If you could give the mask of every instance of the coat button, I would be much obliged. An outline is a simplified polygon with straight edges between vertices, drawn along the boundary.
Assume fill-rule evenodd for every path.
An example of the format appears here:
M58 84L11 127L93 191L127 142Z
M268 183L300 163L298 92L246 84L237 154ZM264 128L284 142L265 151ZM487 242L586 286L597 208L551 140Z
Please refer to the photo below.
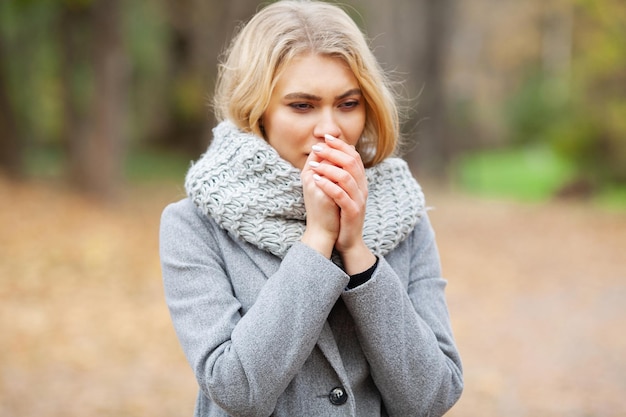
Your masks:
M330 402L334 405L342 405L346 403L347 401L348 396L343 387L336 387L331 390L329 394L329 398Z

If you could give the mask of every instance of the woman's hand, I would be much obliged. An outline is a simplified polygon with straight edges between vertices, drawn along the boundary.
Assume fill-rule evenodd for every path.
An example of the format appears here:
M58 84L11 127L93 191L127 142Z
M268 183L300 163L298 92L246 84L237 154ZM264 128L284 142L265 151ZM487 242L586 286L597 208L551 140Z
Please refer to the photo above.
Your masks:
M341 256L347 273L354 274L366 270L374 264L376 258L367 247L363 240L363 230L368 192L364 166L360 156L354 147L327 134L325 143L316 145L308 161L306 170L313 173L312 177L316 186L338 209L338 233L334 246Z
M306 221L306 228L301 241L321 253L329 259L338 237L340 228L339 219L339 206L316 184L319 180L319 174L314 173L313 166L324 163L313 150L309 156L301 174L301 178L303 186L304 200L307 214Z

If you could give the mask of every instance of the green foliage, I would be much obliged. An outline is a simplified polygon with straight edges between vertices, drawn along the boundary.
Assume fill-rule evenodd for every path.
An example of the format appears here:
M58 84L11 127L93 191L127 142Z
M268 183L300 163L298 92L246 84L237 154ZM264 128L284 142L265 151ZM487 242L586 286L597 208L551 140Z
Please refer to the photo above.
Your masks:
M522 145L531 143L544 142L549 138L554 125L568 116L569 110L566 95L562 83L555 79L548 78L542 72L536 71L528 77L519 90L510 100L505 107L505 117L509 128L511 141L515 145Z
M40 142L49 143L51 139L58 135L61 127L60 106L58 106L60 90L58 71L59 60L57 46L50 41L56 9L54 2L29 0L24 1L0 1L0 35L3 39L6 55L12 58L0 63L4 66L9 78L7 85L12 103L16 109L17 123L27 143Z
M587 123L593 134L593 147L586 149L590 156L582 159L589 163L585 167L593 166L598 168L598 177L604 182L616 181L626 183L626 74L626 49L624 42L626 38L626 4L620 0L577 0L579 6L577 17L580 29L575 39L575 56L573 72L573 88L575 92L574 102L579 110L577 116L587 119Z
M511 141L515 144L539 143L549 145L556 153L570 161L577 168L577 176L598 184L618 182L626 183L626 71L626 49L624 42L626 38L626 7L623 2L614 0L576 0L575 18L576 26L573 41L573 59L567 71L557 74L539 70L530 75L504 108Z
M30 177L56 179L61 178L65 175L64 168L64 155L60 146L52 144L28 148L25 153L25 166L26 175Z
M61 0L60 2L66 7L74 9L83 9L88 8L92 4L94 0Z
M454 166L456 180L464 190L482 196L511 199L532 202L544 202L553 198L558 191L569 184L578 176L577 165L550 147L535 144L513 148L480 151L462 156ZM613 182L598 186L592 201L604 209L620 211L626 210L626 185Z
M501 196L530 201L540 201L548 199L564 184L572 178L574 170L571 163L548 147L536 145L509 149L483 151L466 155L460 158L457 165L457 179L465 190L482 195Z
M182 183L191 162L190 158L184 153L145 147L138 147L132 149L125 159L124 170L124 177L132 183L141 183L159 181ZM65 156L61 147L54 144L28 148L25 157L27 176L37 178L59 179L66 175L65 168Z
M85 62L93 54L88 22L79 27L71 27L72 38L80 52L73 51L74 61L71 68L64 70L63 41L59 31L63 13L88 13L94 0L11 0L0 2L0 35L11 59L0 63L5 66L9 76L9 94L17 111L17 121L23 141L34 146L60 143L64 141L64 117L63 100L72 100L77 110L84 111L93 92L93 70L91 62ZM142 140L155 130L155 114L164 112L158 110L167 97L168 57L167 53L169 28L163 1L147 2L139 0L131 0L123 3L124 35L131 71L130 136L137 141ZM63 86L64 79L69 83Z
M603 187L601 191L596 198L596 202L601 206L609 210L622 211L626 211L626 186L613 184L608 184Z
M127 159L125 171L126 176L130 181L135 183L140 182L169 181L181 184L190 165L191 161L185 154L162 150L154 149L143 148L132 151Z
M167 98L168 78L168 53L169 31L166 13L163 2L132 1L127 3L124 16L125 32L127 36L127 49L131 63L132 90L130 95L131 103L130 132L131 138L135 143L143 141L155 131L162 113L163 103Z
M569 95L567 88L561 80L541 72L537 72L528 78L517 93L512 97L505 107L505 114L511 143L515 146L536 144L549 147L561 157L569 161L580 170L592 168L599 171L600 166L596 166L598 157L596 148L601 134L591 114L585 113L585 106Z

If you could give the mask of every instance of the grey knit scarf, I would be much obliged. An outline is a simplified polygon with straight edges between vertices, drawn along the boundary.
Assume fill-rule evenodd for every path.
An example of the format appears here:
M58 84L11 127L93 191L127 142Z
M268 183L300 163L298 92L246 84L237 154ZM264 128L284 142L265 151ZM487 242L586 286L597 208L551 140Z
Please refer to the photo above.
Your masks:
M299 170L283 159L278 154L264 139L241 131L228 120L219 124L213 131L214 137L207 151L189 170L186 176L185 185L188 196L204 214L211 217L224 229L239 238L282 258L291 246L300 239L304 231L306 214ZM424 210L424 199L421 189L411 174L406 163L398 158L389 158L375 166L367 169L368 195L363 233L365 243L375 255L383 256L393 249L408 236L418 222Z

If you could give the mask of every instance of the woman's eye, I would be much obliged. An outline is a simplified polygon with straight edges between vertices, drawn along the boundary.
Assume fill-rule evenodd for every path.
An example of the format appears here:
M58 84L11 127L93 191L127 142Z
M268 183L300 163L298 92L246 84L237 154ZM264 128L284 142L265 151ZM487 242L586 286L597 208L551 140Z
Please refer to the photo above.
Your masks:
M289 106L298 111L305 111L310 109L313 107L308 103L290 103Z
M348 101L341 104L340 107L344 109L352 109L356 107L360 104L358 100L350 100L352 101Z

